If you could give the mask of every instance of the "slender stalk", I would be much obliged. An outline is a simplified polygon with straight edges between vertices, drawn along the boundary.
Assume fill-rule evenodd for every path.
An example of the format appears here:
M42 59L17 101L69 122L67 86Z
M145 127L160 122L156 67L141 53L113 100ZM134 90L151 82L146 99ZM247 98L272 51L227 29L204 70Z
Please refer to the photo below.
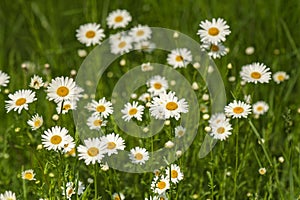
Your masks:
M27 200L27 195L26 182L25 181L27 180L23 179L22 183L23 189L23 196L24 200ZM22 166L22 171L24 171L24 166Z
M234 198L232 199L236 199L237 188L237 184L238 170L238 166L239 162L238 157L239 153L238 155L239 139L238 141L239 135L239 121L237 118L236 133L236 145L235 149L236 147L235 152L235 167L234 182Z
M95 191L94 199L97 200L98 197L97 196L98 193L97 188L98 187L97 182L97 178L98 168L98 164L95 164L94 167L94 193Z

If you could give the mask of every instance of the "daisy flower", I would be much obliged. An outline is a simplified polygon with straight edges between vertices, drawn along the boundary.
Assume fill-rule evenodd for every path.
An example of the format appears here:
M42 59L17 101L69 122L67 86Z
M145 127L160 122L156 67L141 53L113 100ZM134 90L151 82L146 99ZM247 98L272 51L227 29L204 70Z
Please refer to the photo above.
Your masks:
M182 68L187 66L192 60L192 56L191 51L185 48L178 48L173 50L172 50L170 54L168 54L168 56L167 61L169 65L171 65L175 68Z
M63 152L67 154L68 155L74 156L72 154L74 153L72 152L77 153L73 150L75 149L75 143L73 137L72 137L69 135L68 135L65 140L63 148Z
M152 96L157 96L161 93L165 92L168 88L168 83L165 77L164 77L157 75L152 77L146 82L148 89L147 91L151 93Z
M101 140L105 145L106 143L106 151L108 155L109 156L113 154L117 154L118 152L118 150L124 150L125 146L124 144L124 140L117 134L113 133L106 135L101 138Z
M141 69L143 72L152 71L153 69L153 67L150 63L149 61L148 63L144 63L141 65Z
M270 68L267 67L263 64L257 62L247 65L243 66L240 72L240 75L243 81L247 82L251 82L257 84L257 82L262 83L268 83L271 78L271 72L269 72Z
M140 95L138 99L139 100L144 102L145 103L149 102L151 99L151 95L148 93L144 93Z
M208 42L216 45L222 41L224 42L226 40L226 36L230 34L232 32L228 29L231 27L229 27L224 19L220 18L217 19L217 21L214 17L211 22L207 20L201 22L199 25L201 29L199 29L197 33L200 37L201 38L201 42L206 43Z
M77 105L76 101L66 100L67 101L62 101L57 103L57 105L56 110L58 114L64 114L68 113L69 110L76 110L77 106Z
M167 179L169 179L169 181L171 177L171 183L172 182L176 184L183 179L183 174L180 170L180 167L179 166L175 164L171 164L171 166L166 168Z
M229 121L229 119L227 119L225 114L223 113L216 113L214 114L210 117L209 122L210 126L217 125L219 123L226 122L224 121Z
M148 41L141 41L134 43L134 48L135 50L144 51L150 53L156 48L156 47L155 43Z
M289 79L289 75L285 72L283 71L279 71L273 74L273 80L278 84L284 81Z
M87 124L91 130L100 130L100 128L106 126L107 122L106 120L102 120L104 119L98 115L94 115L90 116L87 120Z
M30 87L35 89L39 89L44 86L44 81L43 83L42 77L35 75L31 78L31 80L29 86Z
M256 102L256 103L252 105L253 109L253 113L257 115L262 115L268 111L269 107L267 103L263 101L260 101Z
M112 196L112 200L125 200L125 197L123 193L114 193Z
M55 103L59 103L59 102L68 100L75 101L79 100L79 99L82 95L83 89L77 86L73 79L68 77L57 77L54 79L52 79L48 86L46 91L47 93L47 97L50 101L54 100Z
M185 135L186 131L186 130L187 129L182 126L179 126L175 127L175 137L178 137L179 138Z
M107 144L103 143L99 138L89 138L85 140L84 141L84 145L79 145L77 149L78 153L79 160L80 160L84 159L86 165L89 165L90 163L95 164L96 162L101 163L102 158L103 158L106 151Z
M166 192L170 187L169 178L164 176L158 177L157 175L153 180L151 184L151 188L154 193L158 194L162 194Z
M132 18L129 12L125 10L122 10L118 9L114 11L113 11L110 13L109 14L106 20L107 20L107 24L109 28L117 29L118 28L123 28L127 26L128 24L132 19Z
M0 70L0 86L6 87L9 82L10 76L7 76L9 75L5 73Z
M231 124L227 121L222 121L220 122L215 124L211 124L211 126L212 130L210 134L214 139L218 139L222 141L227 139L232 133L231 132L232 128Z
M27 121L27 123L30 127L31 125L31 129L33 130L36 130L40 128L43 124L43 117L41 116L38 115L40 114L35 114L37 115L33 115L31 119Z
M113 112L112 102L106 100L104 96L103 98L98 101L92 100L92 102L88 104L86 108L90 111L94 112L93 113L93 115L96 115L104 118L108 118Z
M67 129L63 127L63 128L59 126L55 126L43 132L45 133L42 136L42 143L45 149L46 148L48 150L55 150L53 151L63 150L65 144L70 143L68 142L74 139L69 135L68 136L68 131Z
M26 170L22 172L22 179L29 180L29 181L33 180L37 180L34 178L35 174L34 171L31 169L27 170Z
M7 109L7 113L11 111L11 110L18 111L19 115L21 113L22 109L28 110L28 104L33 102L37 100L35 97L35 92L34 92L30 90L18 90L13 94L9 94L8 96L10 100L6 100L5 102L6 104L5 108Z
M208 51L208 55L212 58L214 59L218 58L222 58L221 57L226 55L227 53L227 51L224 45L220 43L216 44L208 43L202 45L203 48Z
M99 44L101 44L101 40L105 37L104 30L100 28L100 24L93 23L90 23L82 25L76 31L76 36L79 42L88 46Z
M135 147L130 150L129 157L133 164L139 164L141 165L145 163L149 158L149 154L147 150L145 148Z
M72 182L68 182L67 184L66 182L66 189L64 190L62 186L62 190L63 189L62 195L65 196L66 196L67 199L70 200L73 194L75 194L75 188L73 183Z
M238 103L235 99L234 101L230 103L226 106L225 107L225 113L229 116L233 117L234 118L239 118L244 117L242 118L247 118L248 114L252 113L251 112L251 107L250 105L243 102L239 100Z
M132 45L132 38L129 36L124 35L117 39L111 37L110 39L111 49L111 53L118 55L117 54L123 55L121 54L127 53L133 48Z
M120 111L124 114L122 117L125 121L130 121L133 117L137 119L138 121L142 121L142 117L144 109L144 106L142 105L138 105L138 102L134 101L133 102L132 104L128 102L129 103L125 104L125 108Z
M5 191L5 193L4 194L0 194L0 200L16 200L16 196L15 193L14 193L10 191Z
M129 34L133 39L134 42L138 42L147 40L151 38L151 36L152 32L149 26L145 25L143 26L139 24L139 25L134 27L130 30Z

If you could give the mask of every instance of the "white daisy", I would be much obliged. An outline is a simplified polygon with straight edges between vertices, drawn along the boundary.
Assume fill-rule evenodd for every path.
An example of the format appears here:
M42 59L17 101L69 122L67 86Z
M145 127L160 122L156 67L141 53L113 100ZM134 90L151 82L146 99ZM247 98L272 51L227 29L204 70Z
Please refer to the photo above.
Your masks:
M166 192L170 187L169 178L164 176L158 177L160 176L155 176L151 184L151 188L154 193L158 194L162 194Z
M78 181L78 187L77 194L79 195L83 194L83 193L85 189L85 185L80 181Z
M262 83L268 83L271 78L271 72L269 72L270 68L267 67L263 64L257 62L247 65L243 66L240 72L240 75L243 81L250 82L257 84L257 82Z
M228 116L232 116L234 118L239 118L244 117L242 118L247 118L248 114L252 113L251 112L251 107L250 105L240 101L239 99L238 103L235 99L234 101L230 103L226 106L225 107L225 112Z
M6 87L9 82L10 76L7 76L9 75L5 73L0 70L0 86Z
M128 24L132 19L132 18L129 12L125 10L122 10L118 9L114 11L113 11L110 13L109 14L106 20L107 20L107 24L109 28L117 29L118 28L123 28L127 26Z
M33 115L31 119L27 121L27 123L30 127L31 125L31 129L33 130L36 130L40 128L43 124L43 117L41 116L38 115L40 114L35 114L37 115Z
M105 143L101 142L99 138L89 138L85 140L84 141L84 145L79 145L77 149L78 153L79 160L80 160L84 159L86 165L89 165L90 163L95 164L96 162L101 163L102 158L103 158L106 151L106 147L107 145Z
M225 37L231 33L232 32L228 29L231 28L227 25L225 20L221 18L218 18L217 21L214 17L211 22L207 20L201 22L199 25L201 29L199 29L197 33L200 37L202 42L206 43L208 42L213 44L217 44L221 42L222 40L223 42L227 39Z
M142 121L142 117L144 109L144 106L142 105L138 105L138 102L134 101L133 100L132 104L128 102L129 103L125 104L125 108L120 111L124 114L122 117L125 121L130 121L133 117L137 119L138 121Z
M151 38L152 31L149 26L145 25L143 26L139 24L139 25L134 27L130 30L129 34L133 39L134 42L138 42L147 40Z
M147 150L144 148L136 147L132 149L131 148L129 155L129 157L132 162L132 163L136 164L140 164L141 165L145 163L149 158L149 154Z
M256 102L256 103L252 105L253 109L253 113L257 115L262 115L268 111L269 107L267 103L263 101L260 101Z
M215 113L210 117L209 122L210 126L215 125L219 123L226 122L224 121L229 121L229 119L227 119L225 114L223 113Z
M102 126L103 127L106 126L107 122L107 120L103 120L103 118L101 116L97 115L94 115L90 116L87 120L87 124L91 130L100 130Z
M232 133L231 132L232 128L231 124L227 121L222 121L218 123L213 123L211 124L212 132L210 134L214 139L218 139L222 141L227 139Z
M208 55L214 59L219 58L220 58L228 53L227 52L227 51L225 47L222 43L214 44L210 43L206 43L202 45L203 48L208 51Z
M108 118L113 112L112 102L106 100L104 96L103 98L98 101L92 100L92 102L88 104L86 108L90 111L94 112L93 113L93 115L97 115L104 118Z
M180 168L179 166L175 164L171 164L171 166L166 168L166 172L167 176L166 174L167 179L169 179L169 181L171 177L171 182L172 182L176 184L183 179L183 176L184 178L182 171L181 173Z
M22 175L22 179L29 180L29 181L33 180L37 180L34 178L35 174L34 171L31 169L23 171L21 177Z
M68 113L69 110L76 110L77 106L77 102L75 101L65 100L67 101L62 101L58 103L57 104L56 110L58 114L64 114Z
M110 39L111 49L111 53L118 55L117 54L123 55L121 54L127 53L133 48L132 45L132 38L129 36L121 36L120 38L116 39L111 37Z
M68 155L74 156L72 155L75 148L75 144L74 139L72 136L68 135L67 136L65 139L63 148L63 152L67 154Z
M11 111L11 110L18 111L19 115L21 113L22 109L28 110L28 104L33 102L37 100L35 97L35 92L34 92L30 90L18 90L13 94L9 94L8 96L10 100L6 100L5 103L6 103L5 107L7 111L7 113Z
M182 68L187 66L192 60L192 56L191 51L185 48L178 48L173 50L172 50L170 54L168 54L168 56L167 61L169 65L171 65L175 68Z
M45 149L46 148L48 150L52 150L56 151L65 149L64 148L64 145L69 143L69 142L73 140L72 136L68 135L68 131L67 129L63 127L63 128L59 126L54 126L56 127L49 128L48 130L44 131L44 133L42 136L42 143Z
M152 71L154 67L150 64L150 62L146 63L144 63L141 65L141 69L143 72Z
M77 86L73 79L68 77L57 77L54 79L52 79L48 86L46 91L47 93L47 97L50 101L55 100L53 101L57 103L59 102L68 100L75 101L79 100L79 99L82 95L83 89Z
M175 137L178 137L179 138L185 135L186 131L186 127L185 129L184 127L180 125L180 126L175 127Z
M44 83L42 77L35 75L31 78L31 80L29 86L30 87L35 89L39 89L44 86Z
M112 196L112 200L125 200L125 197L123 193L114 193Z
M101 141L106 144L106 151L108 155L109 156L113 154L117 154L118 152L118 150L124 150L125 146L124 142L125 142L118 134L112 133L107 135L106 135L101 138Z
M76 36L79 42L88 46L99 44L101 44L101 40L105 37L104 30L100 28L100 24L93 23L90 23L82 25L76 31Z
M4 194L0 194L0 200L16 200L16 196L15 193L14 193L10 191L5 191L5 193Z
M144 93L140 95L138 99L139 100L144 102L145 103L149 102L150 100L151 102L151 95L148 93Z
M135 50L144 51L150 53L156 48L156 47L155 43L148 41L141 41L134 43L134 48Z
M148 89L147 91L151 93L152 96L157 96L161 93L165 92L168 88L168 83L165 77L164 77L157 75L152 77L146 82Z
M289 75L285 72L283 71L279 71L273 74L273 80L278 84L284 81L289 79Z
M75 194L75 189L76 189L73 183L72 182L68 182L67 184L66 182L66 187L65 191L64 188L62 194L64 197L65 195L67 199L70 200L73 194Z

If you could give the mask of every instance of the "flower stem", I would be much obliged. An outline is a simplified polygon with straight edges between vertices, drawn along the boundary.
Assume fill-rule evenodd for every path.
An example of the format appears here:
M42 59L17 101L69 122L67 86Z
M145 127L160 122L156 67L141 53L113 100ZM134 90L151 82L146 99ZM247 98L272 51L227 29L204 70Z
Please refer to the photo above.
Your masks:
M98 188L97 183L97 178L98 168L98 164L96 163L94 167L94 193L95 191L94 199L97 200L97 193L98 195L97 186Z
M238 170L238 161L239 163L238 157L239 153L238 155L238 147L239 147L238 143L240 142L238 140L239 136L238 138L239 134L239 122L237 118L236 133L236 145L235 149L236 147L235 151L236 149L235 154L235 167L234 182L234 198L232 199L236 199L237 188L237 184Z

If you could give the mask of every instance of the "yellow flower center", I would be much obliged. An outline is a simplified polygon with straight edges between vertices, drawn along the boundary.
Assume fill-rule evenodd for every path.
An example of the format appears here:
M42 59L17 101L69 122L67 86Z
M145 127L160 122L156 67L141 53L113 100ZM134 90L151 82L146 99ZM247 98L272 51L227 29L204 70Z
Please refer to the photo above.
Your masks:
M123 41L119 43L118 47L120 48L124 48L125 47L127 43L124 41Z
M63 106L63 110L67 110L71 109L71 105L70 104L66 104Z
M60 144L62 140L62 137L58 135L55 135L51 137L50 142L55 145Z
M101 105L100 105L96 107L97 112L104 112L106 110L105 106Z
M120 195L116 195L114 198L114 200L120 200L122 199L118 196Z
M178 176L178 172L176 170L172 170L171 173L171 178L177 178Z
M95 37L96 33L94 32L96 31L90 30L86 32L85 36L90 39Z
M35 86L39 86L39 82L38 81L34 81L33 85Z
M219 29L215 27L212 27L208 29L208 34L212 36L214 36L218 35L220 31L219 30Z
M102 122L102 120L98 119L97 119L93 122L94 126L101 126Z
M179 136L183 136L184 135L184 131L182 130L181 129L178 133Z
M34 122L34 127L39 127L41 125L41 121L39 119Z
M107 149L114 149L116 146L117 145L113 142L108 142L107 145Z
M142 30L138 30L140 31L137 31L136 35L139 36L143 36L144 35L144 31Z
M20 98L16 100L16 103L15 101L16 106L20 106L26 103L26 98Z
M142 160L143 159L143 155L140 153L136 153L134 157L135 157L136 160Z
M252 78L255 79L260 79L261 77L261 73L257 72L252 72L251 75Z
M76 148L72 148L69 152L66 153L69 155L74 155L76 152Z
M284 81L285 79L286 78L282 75L278 75L277 78L279 81Z
M234 109L233 107L233 112L236 114L240 114L244 112L244 109L241 107L235 107Z
M218 135L219 134L223 134L225 132L225 128L223 127L219 127L217 130Z
M158 82L155 82L157 83L153 83L155 84L153 85L155 89L161 89L162 88L162 84Z
M160 189L164 189L166 187L166 183L164 181L160 181L157 183L157 187Z
M178 108L178 104L174 102L168 102L166 105L166 109L172 111L177 109Z
M73 194L73 190L74 191L72 187L70 188L68 188L67 195L69 197Z
M87 153L90 157L94 157L98 155L99 153L99 149L95 147L92 147L88 149Z
M123 21L123 16L118 16L116 17L115 18L115 22L117 22L118 23Z
M217 45L213 45L212 43L211 47L211 51L216 52L220 51L219 50L219 47Z
M135 108L131 108L128 112L129 115L135 115L136 114L138 110Z
M258 111L263 111L263 106L259 106L255 109Z
M181 55L177 55L175 59L177 62L182 62L183 61L183 57Z
M24 177L24 179L31 180L33 179L33 173L31 172L25 172Z
M67 96L69 93L69 89L68 88L64 86L60 86L57 90L56 92L58 96L63 97Z

